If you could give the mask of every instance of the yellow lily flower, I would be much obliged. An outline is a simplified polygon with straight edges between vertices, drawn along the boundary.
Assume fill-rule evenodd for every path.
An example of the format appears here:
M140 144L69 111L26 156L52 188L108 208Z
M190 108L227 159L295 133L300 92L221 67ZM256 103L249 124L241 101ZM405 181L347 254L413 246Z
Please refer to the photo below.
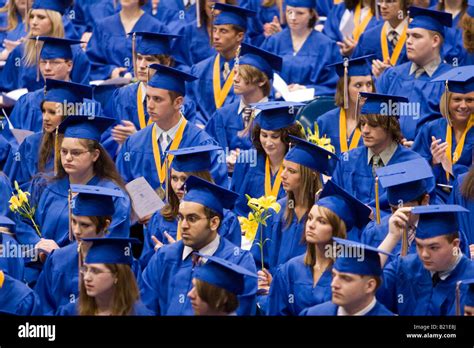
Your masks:
M276 198L273 196L263 196L258 199L260 207L267 211L270 209L274 210L278 214L281 208L280 204L276 202Z
M13 211L14 211L18 210L21 205L19 201L17 196L12 196L9 201L10 205L10 209Z
M241 225L241 229L245 234L245 238L248 240L253 241L255 238L258 228L258 223L255 219L252 213L249 213L248 218L242 217L238 217L239 221Z
M21 205L25 204L23 203L28 203L28 197L27 197L29 193L28 192L24 192L21 190L19 190L18 196L20 204Z

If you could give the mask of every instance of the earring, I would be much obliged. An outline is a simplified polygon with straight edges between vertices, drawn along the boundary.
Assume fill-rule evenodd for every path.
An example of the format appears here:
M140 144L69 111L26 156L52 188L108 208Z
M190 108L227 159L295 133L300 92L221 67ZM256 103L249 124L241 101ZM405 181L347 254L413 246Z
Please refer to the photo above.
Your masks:
M118 283L118 279L116 277L114 280L114 284L117 284Z

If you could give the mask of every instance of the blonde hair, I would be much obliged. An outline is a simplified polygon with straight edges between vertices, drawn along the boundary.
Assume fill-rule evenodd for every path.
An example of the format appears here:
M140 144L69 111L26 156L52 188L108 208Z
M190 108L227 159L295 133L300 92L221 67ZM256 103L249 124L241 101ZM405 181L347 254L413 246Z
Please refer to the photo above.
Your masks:
M243 65L239 65L239 74L242 78L247 84L256 85L261 84L259 83L264 83L263 86L259 87L264 95L265 96L269 96L271 89L271 83L267 75L257 68L253 66L245 64L241 64Z
M327 219L332 229L332 237L335 237L343 239L347 239L347 230L345 222L335 213L331 210L325 207L321 206L317 206L318 211L320 215ZM316 262L316 246L312 243L307 243L307 250L304 259L304 264L312 268Z
M10 31L14 29L18 26L17 9L16 5L14 0L11 0L6 3L4 7L0 8L0 13L8 13L7 18L7 26L2 28L0 28L1 31Z
M442 95L440 99L439 105L441 114L444 117L449 121L450 121L449 102L450 103L452 96L452 92L449 92L445 90Z
M60 38L64 38L65 34L64 27L61 14L59 12L50 10L44 10L46 13L46 15L51 22L51 31L41 36L46 36ZM26 40L25 45L24 57L23 58L26 66L32 66L36 65L36 61L37 55L41 51L43 43L41 41L31 40ZM25 20L27 31L29 26L29 19L33 10L35 9L30 9L27 16ZM30 30L29 32L27 38L32 38Z
M322 189L322 184L319 173L314 171L308 167L298 164L300 173L300 184L299 188L300 192L301 202L296 202L294 193L290 191L287 194L287 202L285 210L284 216L286 223L286 227L290 226L292 222L295 208L298 203L303 203L306 207L306 212L308 212L314 204L316 195L319 190Z
M140 299L139 291L134 274L133 273L130 266L126 264L105 264L106 268L110 270L115 275L117 279L113 296L111 314L119 316L133 315L134 304ZM88 296L85 287L82 275L80 278L80 291L78 313L80 315L97 315L97 304L94 297Z

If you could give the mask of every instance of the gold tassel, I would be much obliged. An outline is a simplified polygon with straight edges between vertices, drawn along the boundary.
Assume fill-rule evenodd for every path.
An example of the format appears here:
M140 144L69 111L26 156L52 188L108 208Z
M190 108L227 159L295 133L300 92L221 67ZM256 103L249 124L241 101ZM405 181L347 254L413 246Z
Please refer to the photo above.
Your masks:
M402 237L402 241L401 256L406 256L408 252L408 225L406 225L403 231Z
M444 100L441 102L444 102L445 106L446 114L446 118L448 123L450 127L452 127L452 123L450 117L449 109L448 105L449 105L448 101L449 99L448 94L449 96L448 80L446 80L445 83L445 87Z
M211 11L211 25L210 40L210 44L212 48L213 46L213 41L214 33L213 35L214 23L214 18L215 16L214 11L215 11L214 6L216 5L212 4Z
M72 230L72 221L71 223L72 217L72 192L70 188L68 191L68 208L69 226L69 240L72 241L74 240Z
M36 36L35 46L35 50L36 68L36 82L39 82L40 78L39 58L39 51L38 47L39 43L39 36Z
M283 26L286 22L286 16L283 9L283 0L277 0L278 7L280 16L280 24L283 24Z
M375 195L376 213L376 223L379 224L380 224L380 211L379 192L379 180L378 176L376 177L375 178Z
M132 55L133 65L134 77L137 78L137 73L136 58L137 60L136 53L136 34L137 33L133 32L132 37Z
M347 110L349 108L349 104L348 85L348 72L349 62L349 58L345 57L344 60L343 64L344 68L344 104L343 108Z
M55 136L54 143L54 152L53 156L54 166L54 175L57 176L58 174L58 169L59 165L58 161L60 160L59 149L58 129L58 125L56 128L54 138Z
M359 108L361 96L359 91L356 101L355 110L355 114L354 116L358 123L359 119Z
M165 182L165 192L166 202L169 202L169 181L170 171L169 162L168 153L166 153L165 160L165 167L166 171Z
M456 284L456 316L461 316L461 311L460 294L460 286L462 282L463 281L458 281Z
M201 20L201 4L201 0L196 0L196 15L197 27L200 28L201 28L202 25Z
M78 270L80 271L83 265L82 252L82 241L80 241L79 243L78 241L78 246L77 250L78 254ZM79 286L79 290L80 292L81 284L82 280L83 282L83 278L82 274L78 273L80 274L78 285Z
M375 1L375 12L376 18L378 21L380 17L378 3L377 5L377 0L373 0Z

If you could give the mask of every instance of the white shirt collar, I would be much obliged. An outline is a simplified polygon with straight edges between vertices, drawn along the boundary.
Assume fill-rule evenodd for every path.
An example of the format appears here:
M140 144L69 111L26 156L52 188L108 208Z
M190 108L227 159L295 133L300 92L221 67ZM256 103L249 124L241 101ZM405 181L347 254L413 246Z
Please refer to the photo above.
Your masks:
M240 115L245 107L249 107L243 101L243 99L241 98L239 103L238 114ZM259 101L257 102L259 103L268 102L268 97L264 97ZM256 109L256 110L255 114L257 115L262 111L260 110Z
M364 316L372 310L375 306L377 302L376 298L374 297L371 303L367 306L358 312L353 315L355 316ZM337 311L337 315L340 316L345 316L349 315L346 311L342 306L339 306Z
M210 243L197 251L202 254L211 256L215 253L219 246L220 242L220 238L219 234L217 234L215 239ZM182 260L184 260L194 251L191 247L187 246L184 246L182 257ZM204 263L207 260L203 260Z
M398 26L395 28L392 27L388 21L388 27L387 34L394 30L396 31L399 37L402 35L404 27L407 25L407 19L404 19L404 20L400 22Z
M139 82L139 87L137 88L141 88L142 96L142 102L144 102L146 97L146 85L144 84L145 83Z
M438 55L438 57L429 63L424 66L423 67L425 71L428 75L430 78L435 73L441 63L441 59ZM416 71L420 66L415 63L412 62L410 69L409 75L413 75Z
M184 117L183 118L182 114L177 124L167 131L166 132L167 135L173 140L176 134L179 127L183 121ZM161 140L160 139L161 134L166 131L162 130L155 122L154 126L156 127L156 131L157 141Z

